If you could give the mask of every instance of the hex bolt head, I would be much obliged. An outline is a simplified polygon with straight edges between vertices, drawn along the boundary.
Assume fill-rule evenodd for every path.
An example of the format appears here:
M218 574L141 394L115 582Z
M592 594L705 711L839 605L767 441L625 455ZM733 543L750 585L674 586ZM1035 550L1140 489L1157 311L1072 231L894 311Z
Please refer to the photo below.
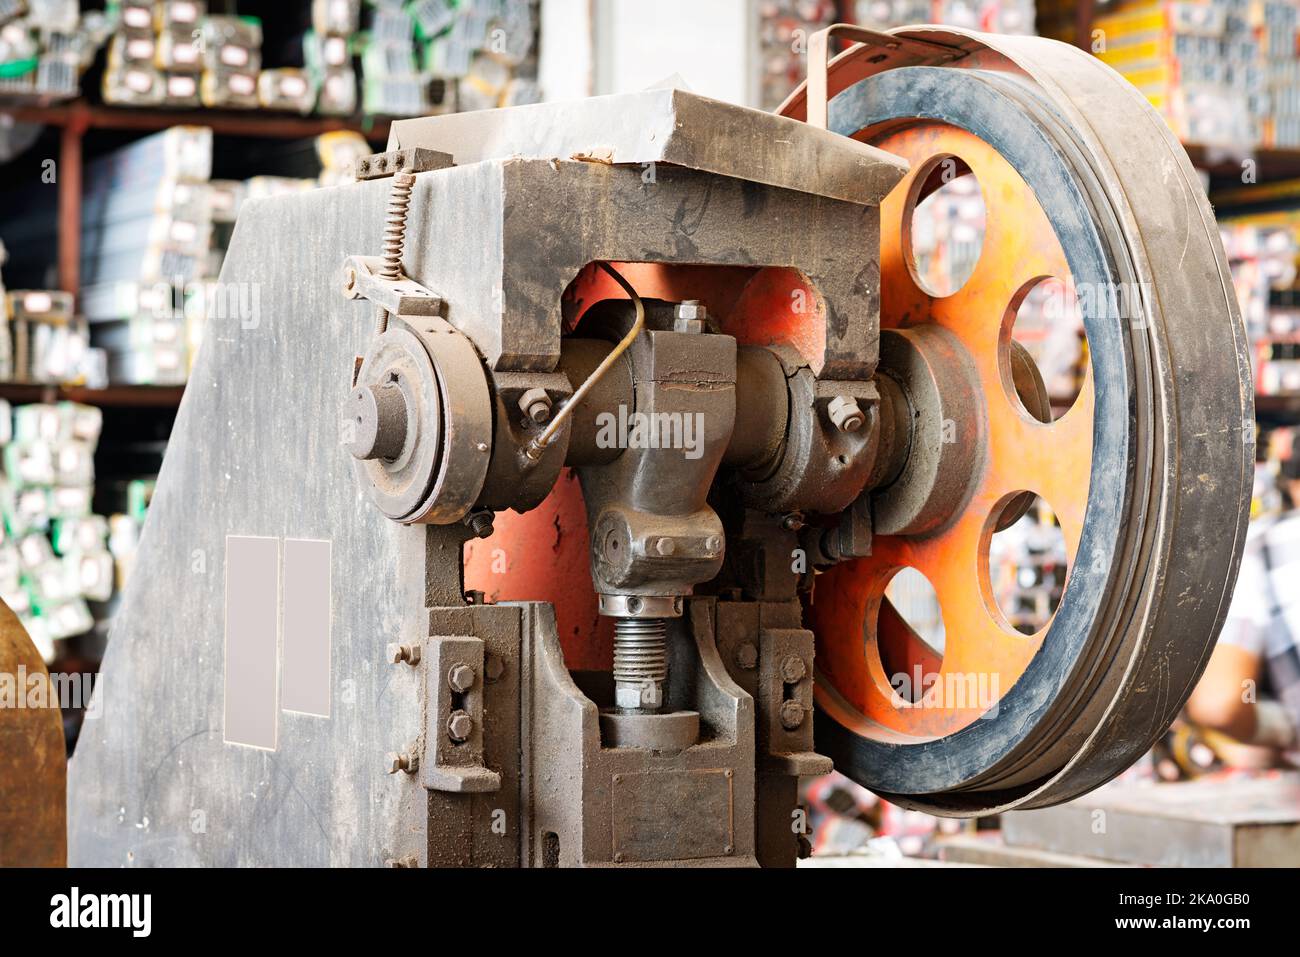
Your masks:
M790 655L784 658L781 669L782 678L785 683L795 683L801 680L808 673L804 660L795 655Z
M800 727L805 719L805 708L796 700L786 700L782 705L780 711L781 724L787 730L794 730Z
M450 714L447 724L447 731L451 740L456 743L462 743L468 740L474 729L474 722L472 717L466 712L462 710L456 710Z
M686 300L674 306L674 331L681 333L700 334L706 331L707 309L697 300Z
M865 422L865 417L855 398L843 395L834 397L827 405L827 410L831 423L842 432L854 432L860 429Z
M494 512L484 509L469 513L462 520L465 525L471 529L477 538L486 539L494 533Z
M751 670L756 667L758 659L758 652L756 646L752 643L746 642L738 646L735 653L735 659L738 666L744 670Z
M521 395L518 404L521 411L533 422L537 424L542 424L550 418L553 406L552 401L544 389L534 388L526 391Z
M400 753L388 753L388 773L393 774L400 772L411 774L418 770L419 764L418 756L413 753L404 752Z
M469 690L473 685L476 677L474 669L468 665L458 664L450 667L447 678L448 685L454 692L463 693Z
M674 540L668 537L659 537L655 543L655 551L659 556L666 557L673 555L676 548Z
M692 299L680 302L674 308L674 319L703 320L707 318L707 310L699 300Z
M406 663L413 666L418 664L421 659L421 647L417 645L390 643L387 647L387 653L389 661L395 664Z

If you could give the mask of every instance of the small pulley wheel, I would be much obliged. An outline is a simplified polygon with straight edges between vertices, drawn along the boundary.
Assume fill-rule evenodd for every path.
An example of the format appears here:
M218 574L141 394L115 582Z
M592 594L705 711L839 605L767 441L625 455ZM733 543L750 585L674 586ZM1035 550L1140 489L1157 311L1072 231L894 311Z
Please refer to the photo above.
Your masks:
M401 523L453 524L469 513L482 489L491 453L492 427L490 393L481 360L468 338L442 319L427 317L394 319L387 330L376 337L364 359L354 387L343 407L342 442L354 459L356 473L382 514Z

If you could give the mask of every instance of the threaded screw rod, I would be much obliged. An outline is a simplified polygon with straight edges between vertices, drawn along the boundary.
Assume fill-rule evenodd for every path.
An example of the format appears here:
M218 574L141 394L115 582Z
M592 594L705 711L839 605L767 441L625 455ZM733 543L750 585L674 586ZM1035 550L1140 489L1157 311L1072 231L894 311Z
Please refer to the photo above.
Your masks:
M655 711L663 704L663 688L668 672L667 621L662 618L616 618L614 624L614 663L613 672L616 704L622 710Z

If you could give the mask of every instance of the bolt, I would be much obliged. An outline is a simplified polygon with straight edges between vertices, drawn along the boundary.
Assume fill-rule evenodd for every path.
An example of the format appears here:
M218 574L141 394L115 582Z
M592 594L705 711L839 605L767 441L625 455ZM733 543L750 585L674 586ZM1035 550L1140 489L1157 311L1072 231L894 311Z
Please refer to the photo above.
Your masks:
M720 549L722 544L721 539L716 536L709 536L705 542L705 546L707 553L711 555L716 553Z
M416 645L391 643L386 647L389 660L395 664L406 663L413 666L418 664L421 659L421 647Z
M468 740L474 729L474 722L472 717L466 712L462 710L456 710L451 713L447 723L447 731L451 740L456 743L462 743Z
M495 682L501 678L505 669L505 662L499 655L492 653L488 653L485 659L485 680L489 682Z
M468 665L458 663L450 668L447 678L450 688L457 693L463 693L469 690L473 685L476 677L474 669Z
M781 527L788 531L796 531L802 528L804 524L803 518L801 514L797 512L792 512L783 516L781 520Z
M751 670L756 667L758 659L758 652L756 647L753 643L745 642L738 646L735 653L735 659L738 666L744 670Z
M828 403L827 410L831 422L839 430L845 432L855 432L863 426L866 419L854 397L840 395L834 398Z
M795 683L801 680L806 674L806 666L804 661L796 655L789 655L782 661L781 671L783 679L785 683Z
M418 756L413 753L405 752L401 753L388 753L388 773L393 774L400 772L412 774L418 770L419 764Z
M518 404L521 411L533 422L537 424L542 424L550 418L552 409L552 401L544 389L534 388L524 392L520 398Z
M477 538L486 539L494 533L494 513L487 509L481 509L470 513L461 521L472 530Z
M685 300L674 307L674 331L681 333L698 334L705 332L706 328L707 311L699 300Z
M805 710L799 702L794 700L786 700L782 705L780 711L781 725L788 730L795 730L803 724L805 717Z
M614 623L613 662L613 675L615 682L615 704L619 709L629 711L656 711L663 705L663 693L668 673L667 621L661 618L617 618ZM640 608L640 599L635 597L628 600L628 610L634 613Z
M671 556L675 551L675 542L670 538L662 537L657 539L655 546L655 552L659 555L664 557Z
M693 320L704 320L707 316L707 310L702 304L700 300L694 299L682 301L674 307L674 318Z

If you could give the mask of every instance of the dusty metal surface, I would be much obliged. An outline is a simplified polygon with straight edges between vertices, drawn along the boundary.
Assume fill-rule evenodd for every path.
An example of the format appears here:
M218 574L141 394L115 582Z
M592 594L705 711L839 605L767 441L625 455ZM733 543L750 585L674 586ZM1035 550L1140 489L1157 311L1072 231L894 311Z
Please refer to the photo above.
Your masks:
M875 205L904 172L904 164L889 154L775 114L761 113L681 90L664 88L563 103L550 103L397 121L391 127L389 149L425 148L450 154L459 165L504 158L585 159L593 163L644 166L663 163L861 204Z
M1008 813L1002 820L1003 837L1009 846L1091 857L1107 861L1165 867L1294 867L1300 864L1300 774L1286 773L1261 779L1204 780L1150 785L1113 785L1080 799L1052 808Z
M472 339L493 371L552 371L558 362L563 318L556 282L566 285L593 260L675 262L720 266L783 266L799 270L816 290L816 302L808 313L827 328L822 374L831 377L869 374L874 362L879 283L874 259L845 258L839 237L851 234L874 246L876 209L675 167L659 169L652 184L644 183L640 169L587 163L514 159L496 160L418 175L413 199L405 261L407 275L437 292L446 303L446 319ZM601 215L574 219L578 209L602 210Z
M713 643L710 602L701 602L673 624L668 710L698 712L700 739L682 751L602 746L598 703L578 688L565 665L548 605L531 604L525 632L524 752L528 757L521 785L532 828L525 836L524 858L533 866L670 866L687 862L701 866L755 866L755 712L753 699L731 681Z
M58 689L51 684L44 662L16 615L0 601L0 793L0 867L62 867L67 855L65 804L66 772L65 747Z
M69 861L75 865L381 865L418 816L427 817L427 793L407 776L386 774L385 757L419 737L421 724L416 671L386 663L386 644L415 642L427 634L427 595L458 596L460 536L451 547L431 532L392 523L368 503L349 475L351 457L341 444L337 407L348 391L347 372L372 335L372 309L340 296L340 265L348 254L380 247L388 184L381 181L247 204L222 276L259 308L213 321L183 401L148 519L136 570L115 623L97 690L103 717L86 723L69 774ZM232 534L330 541L333 553L331 707L329 718L278 711L279 748L267 751L223 743L224 539ZM440 569L455 569L455 583L439 579Z

